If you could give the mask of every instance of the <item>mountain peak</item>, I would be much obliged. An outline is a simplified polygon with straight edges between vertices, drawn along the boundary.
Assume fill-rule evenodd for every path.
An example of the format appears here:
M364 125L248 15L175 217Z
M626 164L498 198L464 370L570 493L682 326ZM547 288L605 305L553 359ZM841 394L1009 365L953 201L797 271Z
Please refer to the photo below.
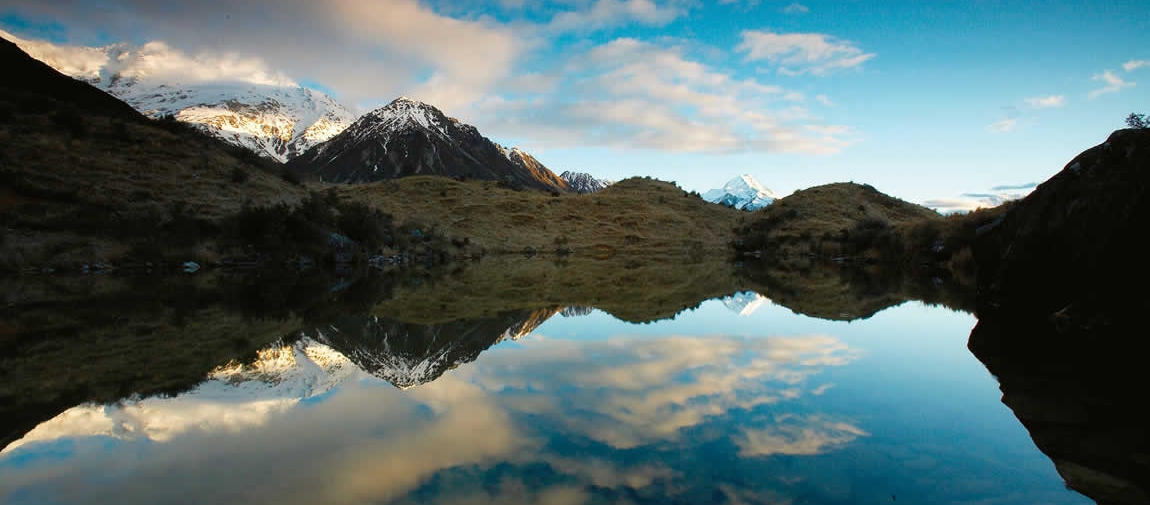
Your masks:
M436 175L500 181L520 187L554 190L567 190L567 184L527 153L515 148L509 150L487 139L475 127L451 118L434 106L405 97L401 97L364 115L340 134L291 161L289 169L330 182L368 182L414 175Z
M564 171L559 177L568 183L570 187L580 193L595 193L615 183L614 181L603 179L598 179L587 173L568 171Z
M777 198L775 193L761 184L749 174L743 174L727 182L722 188L710 190L703 195L704 199L713 203L718 203L744 210L757 210L774 202Z
M384 108L395 106L415 106L433 109L435 109L435 107L420 101L404 96L400 96L385 106Z

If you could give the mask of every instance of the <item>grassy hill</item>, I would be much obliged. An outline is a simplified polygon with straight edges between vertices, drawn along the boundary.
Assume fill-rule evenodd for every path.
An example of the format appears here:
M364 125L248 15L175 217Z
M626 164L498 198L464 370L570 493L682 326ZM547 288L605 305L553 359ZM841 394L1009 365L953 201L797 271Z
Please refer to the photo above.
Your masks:
M740 229L737 248L742 256L766 257L778 265L794 265L811 258L910 267L923 267L947 270L957 279L972 286L976 273L971 249L978 229L1003 215L1012 204L967 213L944 216L930 209L883 194L871 186L851 183L836 183L797 191L756 214L755 219Z
M471 252L520 252L528 247L543 254L568 249L572 254L603 257L619 254L635 254L685 257L720 254L726 257L735 229L750 214L704 201L668 182L639 178L621 181L601 192L588 195L510 190L494 182L457 180L440 177L409 177L364 185L332 186L345 198L366 203L393 215L398 223L418 221L434 226L437 233L467 241L461 249Z
M817 256L834 257L852 254L874 257L888 246L886 238L925 221L942 220L942 216L930 209L885 195L871 186L851 183L835 183L798 191L777 201L756 215L757 219L743 229L744 247L749 250L765 250L775 257L813 254Z

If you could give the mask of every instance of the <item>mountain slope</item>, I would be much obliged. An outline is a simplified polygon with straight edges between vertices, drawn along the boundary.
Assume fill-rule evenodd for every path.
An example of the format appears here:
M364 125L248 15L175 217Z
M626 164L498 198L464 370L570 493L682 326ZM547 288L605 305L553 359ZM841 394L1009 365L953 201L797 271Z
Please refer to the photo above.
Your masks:
M29 56L13 42L0 38L0 60L9 76L0 82L0 92L4 92L6 101L19 105L23 108L32 107L47 109L51 108L52 104L45 103L43 107L31 100L35 99L64 103L90 114L142 123L147 120L127 104L104 92L82 82L64 78L50 66ZM0 32L0 36L6 36L5 32Z
M104 90L153 119L172 114L176 119L195 125L211 135L282 162L337 134L356 119L350 110L327 95L298 85L285 77L255 72L231 75L196 59L188 57L160 43L150 43L139 47L123 44L95 47L58 46L47 42L22 39L0 32L33 57L63 73Z
M729 206L742 210L754 211L768 206L778 198L773 192L756 181L752 176L745 174L728 181L722 188L708 190L703 196L704 200Z
M568 183L571 189L583 194L594 193L606 188L614 183L613 181L604 179L597 179L587 173L565 171L559 176Z
M482 136L476 128L448 117L434 107L402 96L387 105L361 116L352 126L330 140L314 147L289 162L288 168L304 177L321 179L325 181L354 183L371 182L414 175L434 175L500 181L515 187L568 190L568 184L529 155L516 149L508 150Z

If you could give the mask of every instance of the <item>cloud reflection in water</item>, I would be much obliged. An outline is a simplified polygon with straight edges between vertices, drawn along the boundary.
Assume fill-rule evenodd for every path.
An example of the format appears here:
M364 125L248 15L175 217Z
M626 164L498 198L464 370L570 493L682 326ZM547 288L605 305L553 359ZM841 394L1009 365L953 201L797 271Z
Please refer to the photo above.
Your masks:
M323 403L303 403L239 430L217 430L212 422L167 433L163 441L145 438L115 440L60 432L58 438L29 443L0 457L7 490L0 499L17 503L48 502L159 503L195 497L198 502L295 503L431 502L444 503L585 503L591 492L621 498L621 491L685 499L717 489L731 500L749 500L770 490L754 489L755 481L714 482L694 476L715 449L741 459L829 452L867 434L849 421L811 414L786 414L782 405L825 390L826 384L810 384L821 369L851 363L859 354L837 339L824 336L744 339L723 336L608 339L604 341L570 341L535 337L487 351L481 358L421 387L402 392L376 381L344 381ZM189 407L196 399L143 400L135 415L165 416L165 409Z

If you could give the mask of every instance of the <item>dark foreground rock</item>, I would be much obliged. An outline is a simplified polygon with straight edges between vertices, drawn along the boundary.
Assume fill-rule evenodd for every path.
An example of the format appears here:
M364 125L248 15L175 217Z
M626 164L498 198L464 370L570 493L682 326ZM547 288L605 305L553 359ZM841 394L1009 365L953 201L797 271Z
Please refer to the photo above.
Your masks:
M1103 505L1150 504L1150 422L1143 410L1150 379L1144 372L1144 353L1140 352L1146 331L1141 317L1150 307L1146 289L1150 276L1143 235L1150 220L1150 129L1116 131L1103 144L1087 150L997 220L978 229L974 251L977 268L979 322L969 338L968 347L999 380L1004 402L1027 428L1038 448L1050 457L1069 486Z
M1065 168L1016 205L1000 222L982 228L974 250L978 268L980 315L995 313L1018 317L1049 317L1057 313L1060 319L1080 325L1117 324L1117 320L1143 313L1150 305L1150 297L1144 293L1150 280L1150 259L1144 245L1150 216L1150 129L1115 131L1105 142L1078 155Z

